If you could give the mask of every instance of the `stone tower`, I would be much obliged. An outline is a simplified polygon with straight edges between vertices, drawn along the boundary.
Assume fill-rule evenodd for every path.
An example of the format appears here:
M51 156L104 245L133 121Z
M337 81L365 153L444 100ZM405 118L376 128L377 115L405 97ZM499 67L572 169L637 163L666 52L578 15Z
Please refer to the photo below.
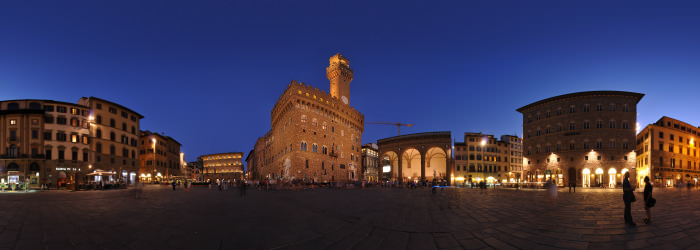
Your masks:
M344 104L349 105L350 91L350 83L353 79L353 70L349 66L349 60L338 53L329 59L330 63L326 70L327 72L327 77L330 82L330 92L331 96L335 98L339 98Z

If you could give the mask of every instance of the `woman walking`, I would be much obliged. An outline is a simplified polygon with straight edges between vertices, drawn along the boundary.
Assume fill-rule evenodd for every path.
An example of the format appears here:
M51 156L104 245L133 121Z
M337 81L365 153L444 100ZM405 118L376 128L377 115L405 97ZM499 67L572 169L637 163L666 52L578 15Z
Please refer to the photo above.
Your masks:
M648 176L644 178L645 186L643 194L644 196L644 201L647 218L643 219L645 224L649 224L651 221L651 210L649 209L655 205L655 201L652 197L653 186L651 185L649 177Z

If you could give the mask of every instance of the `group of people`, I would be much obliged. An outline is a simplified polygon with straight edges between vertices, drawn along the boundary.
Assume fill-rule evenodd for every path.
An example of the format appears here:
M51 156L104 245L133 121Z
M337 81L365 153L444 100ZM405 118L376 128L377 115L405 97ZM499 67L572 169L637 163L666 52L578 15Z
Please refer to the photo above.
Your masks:
M623 185L623 201L625 205L624 212L624 218L626 224L632 227L636 226L636 223L633 221L631 213L631 203L636 201L636 196L635 198L633 191L636 189L630 184L629 179L630 174L627 171L624 176ZM651 208L655 205L656 201L652 196L653 187L648 176L644 178L645 185L643 193L644 205L647 217L644 219L644 223L647 224L651 223Z
M176 191L179 187L184 189L186 191L190 191L191 185L191 181L184 181L178 180L172 182L173 191Z

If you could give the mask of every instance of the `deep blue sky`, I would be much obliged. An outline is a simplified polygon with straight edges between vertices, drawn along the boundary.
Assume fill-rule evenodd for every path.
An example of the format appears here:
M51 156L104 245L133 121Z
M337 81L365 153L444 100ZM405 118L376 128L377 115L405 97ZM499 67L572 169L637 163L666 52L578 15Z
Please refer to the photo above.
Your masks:
M484 132L490 134L522 134L521 116L515 109L541 99L577 91L614 90L646 93L638 107L638 122L644 126L665 115L699 126L698 103L700 92L700 7L692 1L654 2L638 1L408 1L386 2L326 1L167 1L1 1L0 9L0 99L50 99L75 103L81 96L94 96L116 102L143 114L141 129L165 133L181 142L188 162L203 154L237 151L248 153L257 139L270 129L270 110L291 80L301 81L328 91L325 69L331 56L339 52L348 58L355 74L351 87L351 105L363 113L366 121L385 121L413 123L415 127L402 129L402 133L450 130L459 142L464 132ZM397 135L395 126L366 124L362 143Z

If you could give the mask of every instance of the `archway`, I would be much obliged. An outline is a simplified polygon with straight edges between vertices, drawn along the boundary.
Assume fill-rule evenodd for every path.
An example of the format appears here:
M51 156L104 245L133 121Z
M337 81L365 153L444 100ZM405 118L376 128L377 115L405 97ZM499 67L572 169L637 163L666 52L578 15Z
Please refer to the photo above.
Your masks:
M7 170L10 171L19 171L19 165L13 162L7 165Z
M603 187L603 174L604 172L602 168L597 168L595 171L595 178L596 176L595 183L596 187Z
M568 181L569 185L576 185L577 182L576 177L576 171L574 167L570 167L568 170Z
M425 175L424 177L428 180L448 180L447 172L447 156L446 152L442 149L438 147L434 147L429 149L426 153L426 158Z
M617 172L615 168L610 168L608 172L609 178L609 187L611 188L615 188L616 184L616 174Z
M387 180L396 179L398 175L398 156L395 152L391 151L387 152L386 152L382 158L381 165L382 166L381 173L381 178Z
M590 178L591 174L589 169L587 168L586 168L582 170L582 187L590 187Z
M401 168L402 176L400 176L400 180L405 180L412 181L417 179L420 180L421 176L421 155L419 151L413 148L410 148L403 152L401 160L402 160Z
M563 180L563 173L562 169L558 168L555 171L556 183L558 186L562 186L564 185Z

